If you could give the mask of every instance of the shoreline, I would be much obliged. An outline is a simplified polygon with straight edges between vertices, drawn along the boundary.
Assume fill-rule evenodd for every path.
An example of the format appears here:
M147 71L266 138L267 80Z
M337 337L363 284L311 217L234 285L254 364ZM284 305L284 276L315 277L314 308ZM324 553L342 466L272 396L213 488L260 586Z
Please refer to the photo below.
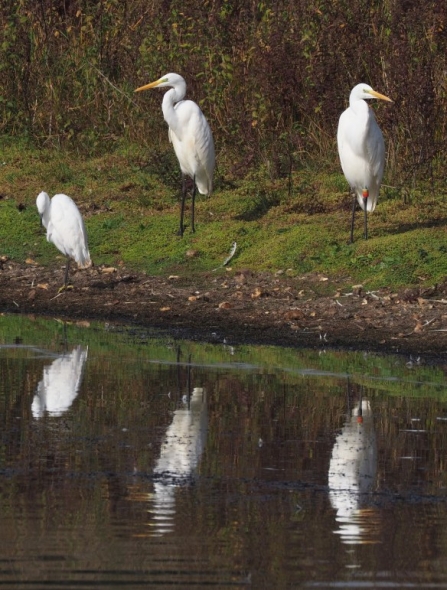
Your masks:
M154 328L186 339L233 344L258 344L300 348L324 348L354 350L421 357L437 363L444 361L447 350L447 287L443 285L424 292L408 289L400 293L391 293L386 289L368 293L358 285L349 295L338 292L337 285L325 284L326 294L333 287L334 295L317 294L319 276L291 278L246 270L203 274L190 279L178 276L156 277L123 269L101 267L71 272L72 289L59 294L58 289L63 281L63 267L47 268L32 264L19 264L8 260L2 262L0 270L0 312L55 316L70 320L95 320Z

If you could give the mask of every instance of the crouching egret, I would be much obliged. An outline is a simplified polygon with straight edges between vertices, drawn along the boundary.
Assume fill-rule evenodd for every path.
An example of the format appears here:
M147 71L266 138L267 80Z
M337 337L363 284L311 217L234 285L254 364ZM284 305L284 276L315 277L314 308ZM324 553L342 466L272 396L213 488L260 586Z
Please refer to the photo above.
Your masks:
M212 182L215 163L215 151L212 133L206 118L197 104L190 100L183 100L186 92L186 83L183 77L175 73L169 73L159 79L136 89L137 92L157 87L172 87L169 91L165 93L162 103L162 109L165 120L169 127L168 136L173 145L182 173L182 195L180 221L180 236L183 236L184 229L183 220L187 188L186 179L188 175L193 181L193 186L191 212L191 230L195 232L194 221L194 210L196 187L202 195L210 195L212 188Z
M89 253L86 229L80 212L73 200L68 196L64 194L57 194L50 200L49 195L45 192L41 192L36 199L36 205L43 225L47 230L47 240L55 245L67 258L65 273L64 284L60 290L67 289L70 259L73 258L77 263L80 268L89 268L92 264Z
M343 172L354 195L351 224L351 244L353 240L354 221L356 200L364 211L364 236L367 240L367 213L375 210L384 171L385 157L385 147L382 133L377 123L372 109L367 105L366 100L375 98L393 102L390 98L373 90L369 85L362 83L355 86L350 93L349 106L340 116L337 134L338 151Z

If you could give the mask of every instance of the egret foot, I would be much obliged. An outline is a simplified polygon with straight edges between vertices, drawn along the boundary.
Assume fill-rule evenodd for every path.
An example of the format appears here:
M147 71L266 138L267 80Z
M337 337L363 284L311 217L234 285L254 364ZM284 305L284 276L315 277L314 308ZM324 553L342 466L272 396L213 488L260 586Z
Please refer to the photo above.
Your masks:
M68 290L73 290L73 285L69 284L67 285L62 285L58 290L58 294L60 294L65 291Z

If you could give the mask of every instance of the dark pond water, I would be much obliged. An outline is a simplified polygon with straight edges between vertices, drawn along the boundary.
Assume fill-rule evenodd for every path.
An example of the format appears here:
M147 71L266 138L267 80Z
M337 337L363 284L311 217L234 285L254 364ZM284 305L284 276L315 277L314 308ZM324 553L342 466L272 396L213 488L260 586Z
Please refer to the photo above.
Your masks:
M0 316L0 588L202 588L447 588L447 403L445 366L427 366L423 360L366 354L282 349L271 347L235 347L178 341L152 333L102 325L70 324L36 318Z

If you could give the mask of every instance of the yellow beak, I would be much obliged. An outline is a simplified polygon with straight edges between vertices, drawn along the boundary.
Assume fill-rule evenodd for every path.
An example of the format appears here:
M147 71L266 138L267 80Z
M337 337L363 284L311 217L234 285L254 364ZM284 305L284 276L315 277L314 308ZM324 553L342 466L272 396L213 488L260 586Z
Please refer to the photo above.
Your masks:
M373 90L366 90L366 92L378 99L381 99L386 101L393 102L393 100L386 96Z
M136 91L133 92L138 92L153 88L157 86L165 80L164 78L161 78L153 82L140 87L134 90Z

